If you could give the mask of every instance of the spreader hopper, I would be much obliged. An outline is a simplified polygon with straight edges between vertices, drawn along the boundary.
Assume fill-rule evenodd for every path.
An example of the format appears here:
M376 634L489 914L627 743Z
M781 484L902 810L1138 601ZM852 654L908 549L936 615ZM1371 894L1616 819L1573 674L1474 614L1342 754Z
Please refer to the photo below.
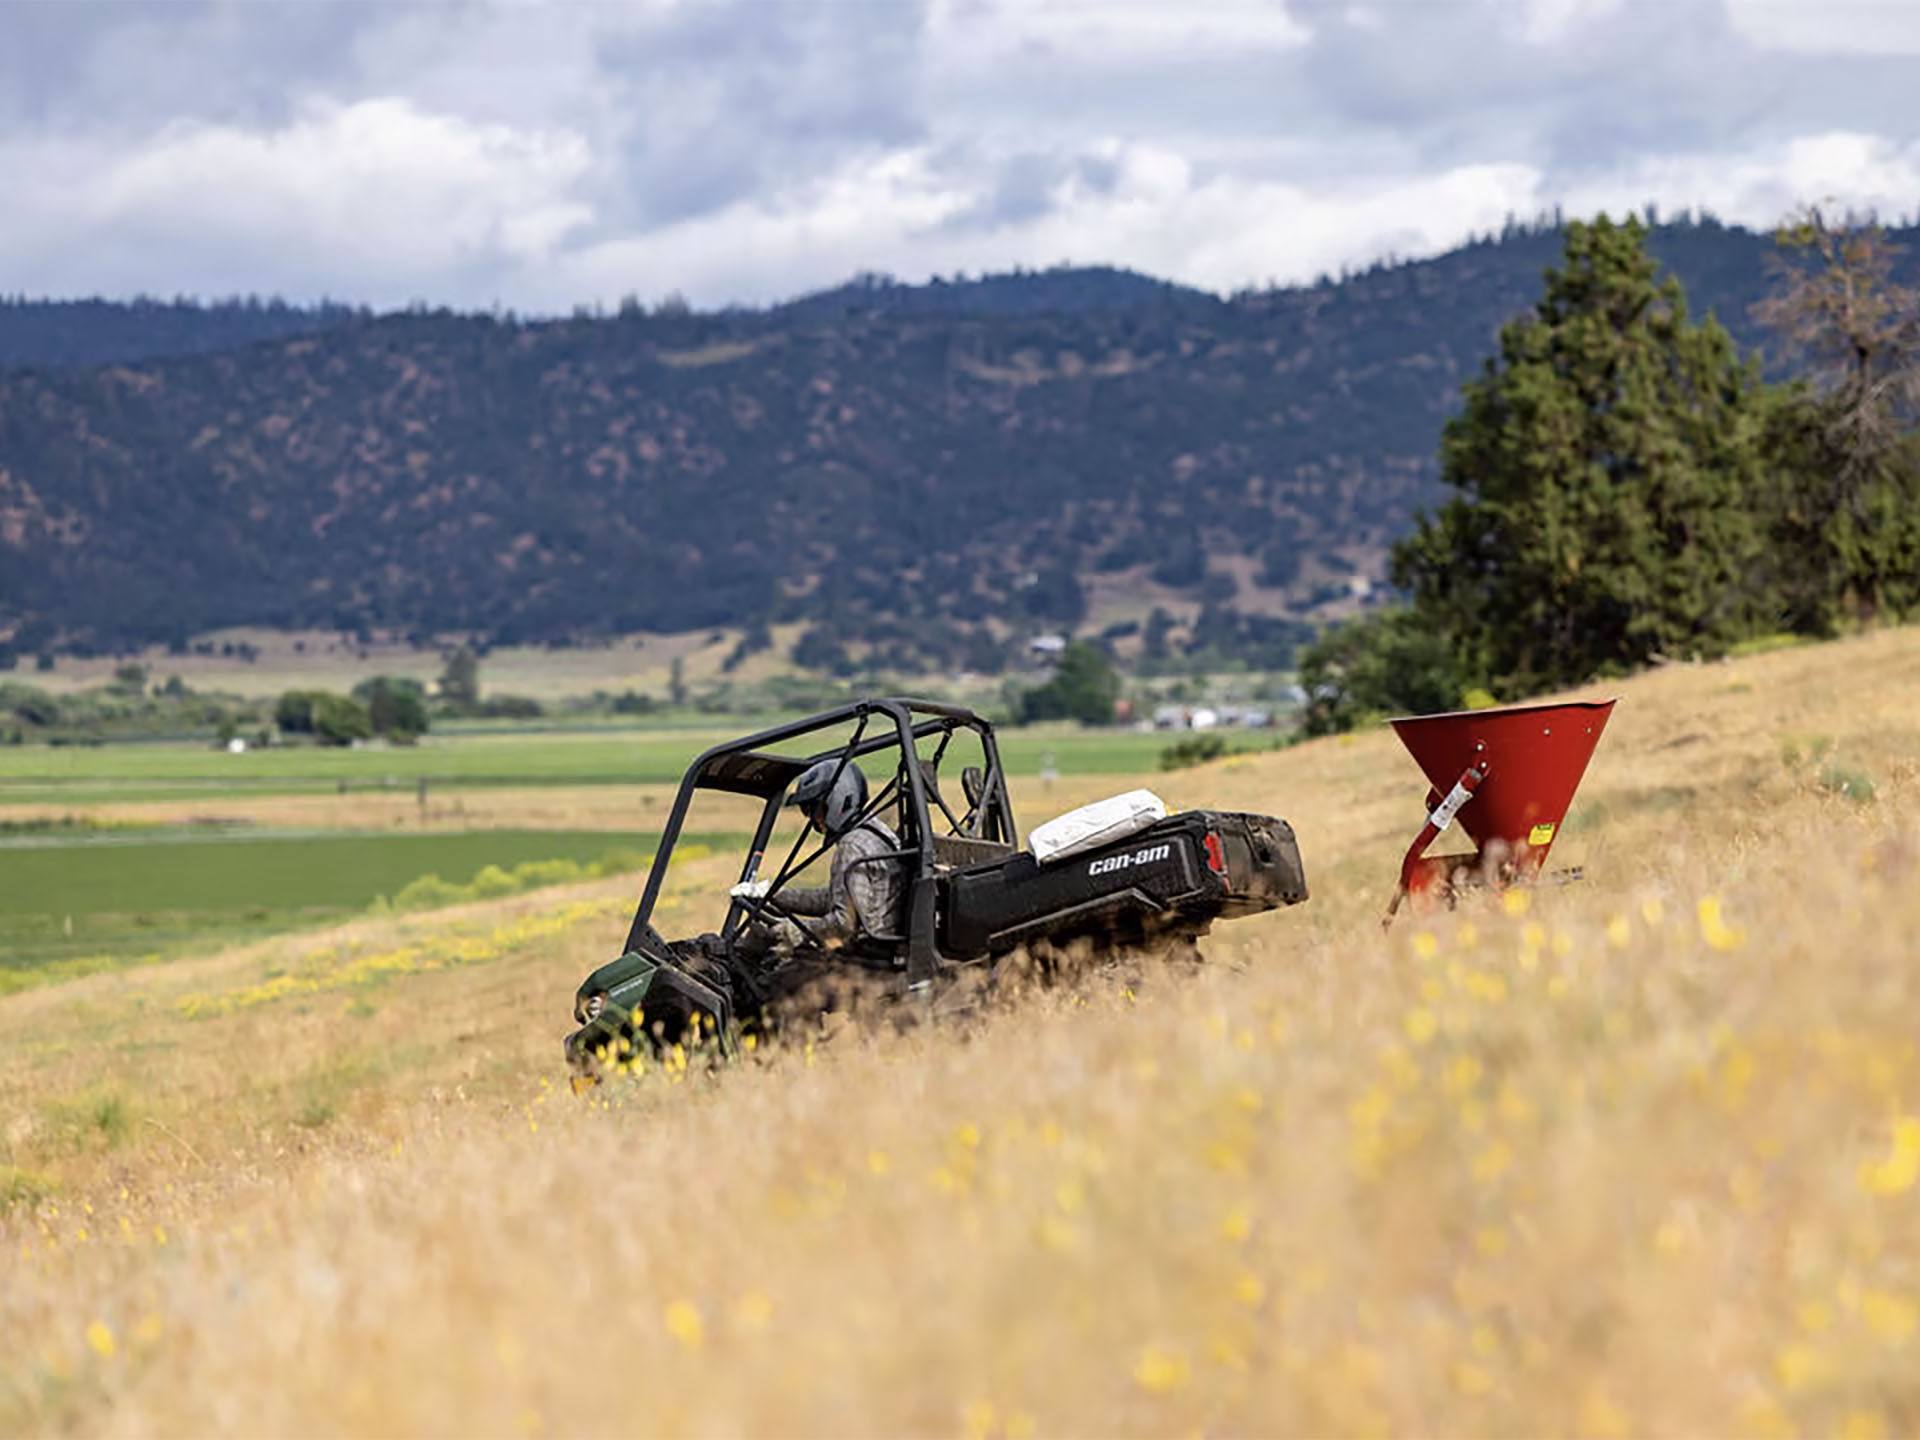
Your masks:
M1389 722L1430 782L1427 821L1405 854L1398 888L1386 916L1389 923L1406 895L1445 903L1464 885L1483 884L1498 888L1533 879L1541 869L1615 704L1615 700L1495 708L1398 719ZM1425 851L1456 819L1476 848L1473 853L1426 856Z

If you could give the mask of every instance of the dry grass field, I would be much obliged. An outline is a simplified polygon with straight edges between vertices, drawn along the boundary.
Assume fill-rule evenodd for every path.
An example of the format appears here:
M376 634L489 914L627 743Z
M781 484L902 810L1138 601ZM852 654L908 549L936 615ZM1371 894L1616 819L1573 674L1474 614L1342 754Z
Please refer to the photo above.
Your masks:
M0 1432L141 1434L1424 1435L1896 1435L1920 1430L1920 643L1912 630L1631 679L1553 857L1589 878L1378 927L1425 785L1385 732L1150 778L1171 802L1269 809L1295 822L1316 896L1297 910L1221 927L1201 969L1046 994L966 1023L895 1033L838 1032L763 1052L724 1072L662 1068L576 1101L558 1062L573 986L621 937L627 895L613 882L326 932L0 998ZM662 924L699 926L728 869L718 856L680 875ZM1115 781L1022 790L1027 824Z

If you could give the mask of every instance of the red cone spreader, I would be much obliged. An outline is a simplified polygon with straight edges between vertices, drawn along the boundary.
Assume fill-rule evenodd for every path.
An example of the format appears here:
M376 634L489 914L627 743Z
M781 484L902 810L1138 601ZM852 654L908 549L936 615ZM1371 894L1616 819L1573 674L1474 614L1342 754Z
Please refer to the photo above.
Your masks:
M1497 888L1532 879L1539 873L1615 704L1615 700L1498 708L1396 719L1389 722L1430 782L1427 821L1405 855L1397 891L1385 917L1388 924L1406 896L1445 903L1464 885L1482 884ZM1426 848L1457 819L1476 849L1471 855L1426 856Z

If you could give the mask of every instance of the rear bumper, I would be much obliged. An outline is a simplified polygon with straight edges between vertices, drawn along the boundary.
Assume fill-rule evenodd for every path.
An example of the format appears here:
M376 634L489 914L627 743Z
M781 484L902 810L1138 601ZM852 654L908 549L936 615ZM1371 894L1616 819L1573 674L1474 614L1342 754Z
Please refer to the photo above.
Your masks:
M1301 903L1310 895L1296 838L1288 822L1271 816L1242 813L1222 813L1215 817L1214 833L1219 835L1226 863L1225 894L1221 917L1230 918Z

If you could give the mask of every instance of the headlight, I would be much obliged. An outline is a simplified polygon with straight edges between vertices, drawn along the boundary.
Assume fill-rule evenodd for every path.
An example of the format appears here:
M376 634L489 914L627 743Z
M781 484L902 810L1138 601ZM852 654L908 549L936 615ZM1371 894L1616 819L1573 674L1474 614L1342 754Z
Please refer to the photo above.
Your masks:
M581 1008L579 1016L581 1023L590 1023L598 1019L605 1007L606 997L605 992L596 992L588 997Z

